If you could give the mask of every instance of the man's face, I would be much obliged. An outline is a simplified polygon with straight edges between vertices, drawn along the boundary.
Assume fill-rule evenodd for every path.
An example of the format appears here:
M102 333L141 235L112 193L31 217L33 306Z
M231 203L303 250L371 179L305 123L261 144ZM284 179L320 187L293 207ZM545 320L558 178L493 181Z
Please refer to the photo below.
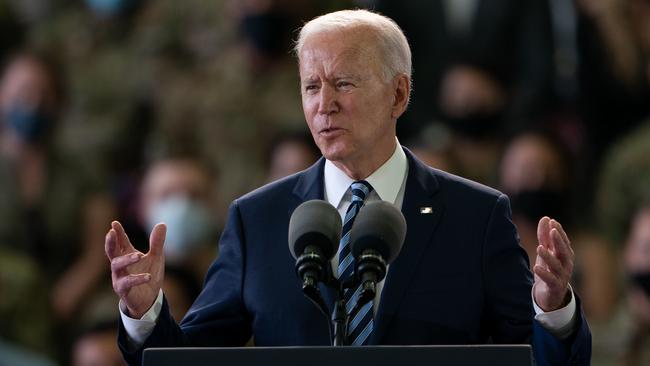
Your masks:
M312 135L322 154L329 160L349 168L366 164L379 156L387 159L394 148L395 139L396 119L402 111L397 112L395 90L396 82L383 80L380 64L381 58L371 45L370 37L361 30L357 32L338 32L313 35L307 38L299 55L300 65L301 91L304 114Z
M42 106L49 112L55 107L56 97L52 80L45 69L35 61L28 58L21 58L10 65L2 78L0 85L0 110L5 110L16 104L26 107L37 107Z
M209 202L211 198L210 194L211 184L210 178L207 173L203 170L200 164L191 160L179 159L172 159L158 162L149 169L144 179L142 191L141 214L146 216L156 204L176 196L182 196L196 202Z

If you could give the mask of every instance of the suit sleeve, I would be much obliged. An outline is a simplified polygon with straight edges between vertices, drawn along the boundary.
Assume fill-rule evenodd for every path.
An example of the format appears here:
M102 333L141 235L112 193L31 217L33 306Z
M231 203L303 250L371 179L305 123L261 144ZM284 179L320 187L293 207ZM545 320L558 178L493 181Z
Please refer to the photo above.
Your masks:
M526 252L519 244L516 228L512 222L509 201L505 195L501 195L496 202L487 225L483 253L483 271L486 293L486 312L485 321L494 343L531 343L537 365L586 365L590 364L591 346L591 336L577 296L577 330L563 341L554 336L534 319L531 291L533 276L529 269L529 263Z
M131 365L141 365L143 349L154 347L217 346L237 346L245 344L252 334L250 317L243 303L242 292L246 266L245 259L245 237L237 200L230 207L226 226L220 240L219 256L209 269L202 291L179 326L170 314L168 302L164 300L160 315L152 334L148 337L143 346L137 349L130 349L126 333L121 322L118 337L118 343L126 361Z

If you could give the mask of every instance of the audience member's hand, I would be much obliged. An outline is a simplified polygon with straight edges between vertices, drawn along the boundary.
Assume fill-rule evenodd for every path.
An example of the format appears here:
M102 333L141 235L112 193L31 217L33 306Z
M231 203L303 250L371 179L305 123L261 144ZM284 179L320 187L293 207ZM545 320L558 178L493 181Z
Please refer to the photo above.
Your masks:
M537 248L537 255L535 265L533 269L535 276L535 282L533 288L534 297L535 301L540 308L547 312L559 309L567 305L567 296L569 289L568 285L571 277L574 265L574 253L570 241L567 236L560 223L545 216L539 221L537 233L539 244Z
M148 253L144 254L138 251L133 247L119 222L114 221L111 228L106 236L105 245L105 251L111 263L112 284L114 290L128 310L128 316L139 319L148 311L157 297L163 281L164 273L164 260L163 247L167 227L163 224L159 224L154 227L150 236L150 248Z

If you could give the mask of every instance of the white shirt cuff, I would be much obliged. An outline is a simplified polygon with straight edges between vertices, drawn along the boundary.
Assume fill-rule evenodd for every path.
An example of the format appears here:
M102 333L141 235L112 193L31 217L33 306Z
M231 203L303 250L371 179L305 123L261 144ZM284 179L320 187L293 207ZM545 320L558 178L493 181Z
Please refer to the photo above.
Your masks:
M163 293L161 288L155 301L149 310L139 319L132 318L126 315L126 308L120 299L119 305L120 315L131 346L135 348L141 347L153 331L161 311L163 300Z
M576 313L577 309L575 297L571 287L569 284L569 288L571 299L567 306L547 313L538 306L533 295L533 305L535 312L535 318L541 325L558 338L563 339L569 337L573 331L576 319Z

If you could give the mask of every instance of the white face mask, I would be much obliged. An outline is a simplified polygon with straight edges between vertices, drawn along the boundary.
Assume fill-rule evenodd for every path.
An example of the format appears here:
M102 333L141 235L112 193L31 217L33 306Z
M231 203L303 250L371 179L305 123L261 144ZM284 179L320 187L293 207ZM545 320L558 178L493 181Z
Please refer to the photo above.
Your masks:
M150 230L158 223L162 222L167 225L167 233L164 248L164 252L167 260L171 263L183 261L193 254L197 248L212 244L211 242L214 226L214 221L206 205L192 200L184 196L173 196L154 204L148 214L148 218L147 222Z

